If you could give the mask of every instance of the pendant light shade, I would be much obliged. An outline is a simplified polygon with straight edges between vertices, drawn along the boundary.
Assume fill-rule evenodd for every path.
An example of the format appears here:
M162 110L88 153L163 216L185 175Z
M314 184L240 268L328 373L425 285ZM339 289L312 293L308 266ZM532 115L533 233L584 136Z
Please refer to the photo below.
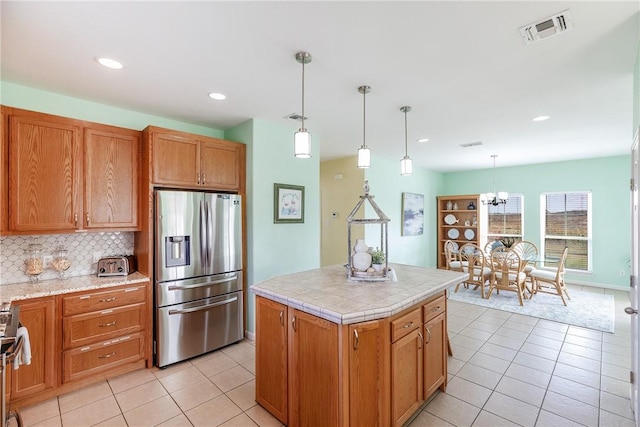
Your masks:
M412 159L408 156L407 141L407 113L412 110L410 106L404 106L400 108L400 111L404 113L405 133L405 155L401 161L401 176L408 175L412 175L413 170L412 169Z
M371 164L371 151L366 145L366 94L370 92L372 87L364 85L358 88L359 93L363 94L363 141L362 145L358 150L358 157L357 161L358 165L358 168L370 168Z
M497 206L501 204L506 204L508 199L508 193L500 191L496 193L495 188L495 162L497 155L490 155L493 159L493 188L492 192L481 194L480 199L484 205L488 205Z
M294 135L294 156L300 158L311 158L311 135L304 126L305 114L304 108L305 94L305 83L304 75L305 64L311 63L312 57L308 52L298 52L295 56L297 62L302 63L302 102L301 127Z

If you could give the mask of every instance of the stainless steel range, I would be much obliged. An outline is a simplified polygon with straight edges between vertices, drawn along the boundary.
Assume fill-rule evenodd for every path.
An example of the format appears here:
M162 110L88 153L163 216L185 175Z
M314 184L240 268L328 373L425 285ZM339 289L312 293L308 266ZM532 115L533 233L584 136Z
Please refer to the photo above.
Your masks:
M155 194L155 354L156 364L161 367L214 350L243 339L243 301L241 195L180 191L158 190Z

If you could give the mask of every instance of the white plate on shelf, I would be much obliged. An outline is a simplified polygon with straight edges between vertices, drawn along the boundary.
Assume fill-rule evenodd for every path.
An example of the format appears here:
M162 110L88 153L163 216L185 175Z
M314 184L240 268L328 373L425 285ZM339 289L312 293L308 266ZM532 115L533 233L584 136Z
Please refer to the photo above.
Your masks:
M447 234L450 239L457 239L459 236L459 230L454 228L453 228L448 230Z
M452 247L454 251L455 252L457 253L459 249L459 247L457 243L456 242L452 242Z
M444 217L444 220L447 225L452 225L458 222L458 220L453 214L449 214Z
M471 229L467 229L464 231L464 235L467 240L473 240L475 236L475 232Z

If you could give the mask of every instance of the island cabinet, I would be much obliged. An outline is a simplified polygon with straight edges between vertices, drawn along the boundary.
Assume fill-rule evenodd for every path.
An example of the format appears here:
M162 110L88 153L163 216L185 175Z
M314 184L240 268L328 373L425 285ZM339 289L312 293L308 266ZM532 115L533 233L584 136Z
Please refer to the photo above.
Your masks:
M349 325L340 325L258 296L256 300L256 401L284 424L291 426L321 425L325 426L388 425L388 367L388 333L386 320L372 321Z
M439 387L444 390L446 383L446 303L443 291L427 300L393 316L350 324L338 324L261 296L256 296L256 401L287 426L400 426L412 417L428 397Z
M136 230L138 226L138 197L141 139L139 131L103 125L62 117L7 107L3 107L6 137L3 141L7 147L7 169L3 168L2 173L7 173L7 185L3 184L3 197L7 197L5 234L17 234L67 232L90 229L95 230ZM0 204L5 215L5 203Z
M243 182L245 174L245 145L220 139L149 126L143 132L145 142L151 154L151 180L152 184L183 188L198 188L214 190L239 192L243 187Z

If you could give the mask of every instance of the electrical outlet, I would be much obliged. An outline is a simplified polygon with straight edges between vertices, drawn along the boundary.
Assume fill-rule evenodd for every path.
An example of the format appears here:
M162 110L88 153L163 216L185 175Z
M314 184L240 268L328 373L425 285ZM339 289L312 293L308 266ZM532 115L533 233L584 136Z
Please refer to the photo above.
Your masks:
M96 251L97 252L93 252L93 263L97 263L102 257L102 252Z
M620 269L619 271L619 275L621 276L625 276L625 274L626 274L624 269Z

